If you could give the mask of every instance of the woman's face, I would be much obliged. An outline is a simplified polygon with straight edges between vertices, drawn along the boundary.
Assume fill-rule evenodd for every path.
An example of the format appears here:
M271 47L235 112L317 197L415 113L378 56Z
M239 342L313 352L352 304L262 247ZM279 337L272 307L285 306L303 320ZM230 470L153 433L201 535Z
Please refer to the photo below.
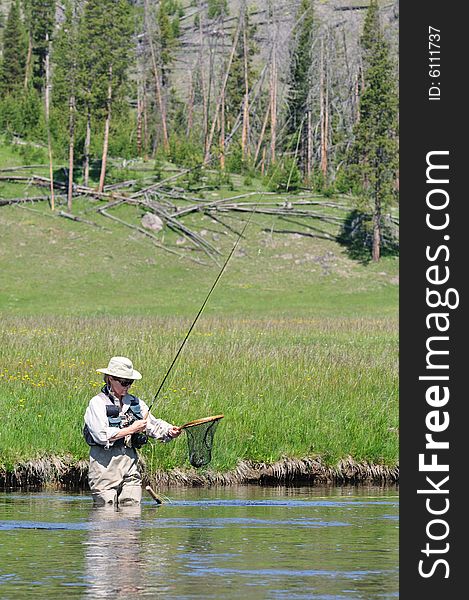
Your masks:
M109 376L108 381L111 388L112 393L119 398L122 398L128 391L133 382L133 380Z

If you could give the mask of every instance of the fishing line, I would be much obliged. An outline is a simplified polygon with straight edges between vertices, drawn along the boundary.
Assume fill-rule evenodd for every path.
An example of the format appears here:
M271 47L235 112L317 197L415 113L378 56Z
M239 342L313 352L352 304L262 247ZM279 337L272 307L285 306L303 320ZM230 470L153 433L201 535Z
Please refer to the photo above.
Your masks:
M209 299L217 284L225 270L228 263L235 251L248 225L249 224L257 206L256 204L239 235L227 258L210 289L205 299L184 338L165 375L149 407L148 411L149 413L155 402L182 350Z
M211 287L205 299L184 338L165 375L158 388L148 409L147 415L149 414L163 387L172 369L184 347L190 335L209 299L217 284L224 272L241 239L255 212L260 202L265 195L265 191L258 194L260 195L259 199L252 210L226 260ZM285 158L282 156L282 160L277 163L267 184L269 185L280 168L284 164ZM289 181L287 184L287 190L288 192ZM293 145L291 140L289 146Z

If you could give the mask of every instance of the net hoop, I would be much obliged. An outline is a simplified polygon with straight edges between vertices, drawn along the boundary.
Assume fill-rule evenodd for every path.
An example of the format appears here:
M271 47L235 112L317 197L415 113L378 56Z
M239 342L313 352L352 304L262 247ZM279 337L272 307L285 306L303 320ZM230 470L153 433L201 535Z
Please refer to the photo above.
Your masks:
M222 414L220 415L216 415L194 420L184 424L184 425L180 426L179 429L184 429L192 427L200 424L219 420L223 418L225 416Z

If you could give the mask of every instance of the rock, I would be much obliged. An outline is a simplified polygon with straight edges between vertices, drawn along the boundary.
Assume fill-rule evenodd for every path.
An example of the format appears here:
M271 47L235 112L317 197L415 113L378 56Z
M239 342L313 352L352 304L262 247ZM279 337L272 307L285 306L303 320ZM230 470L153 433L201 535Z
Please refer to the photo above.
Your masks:
M158 232L163 229L163 221L156 215L147 211L142 218L141 222L143 227L149 229L153 231Z

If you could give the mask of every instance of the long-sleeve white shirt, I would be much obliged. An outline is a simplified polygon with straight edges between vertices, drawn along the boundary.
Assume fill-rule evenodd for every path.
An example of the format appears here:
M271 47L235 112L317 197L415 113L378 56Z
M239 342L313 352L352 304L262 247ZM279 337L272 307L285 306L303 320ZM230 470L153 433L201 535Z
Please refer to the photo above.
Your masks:
M85 413L84 418L86 424L92 436L96 443L110 448L114 444L110 440L116 433L116 427L110 427L106 411L106 405L113 404L102 391L91 399ZM151 437L167 442L173 440L169 433L173 426L165 421L156 418L150 413L148 416L146 433ZM128 395L123 396L122 403L121 416L125 416L130 407L132 396ZM148 413L148 407L143 400L139 400L141 411L144 416Z

